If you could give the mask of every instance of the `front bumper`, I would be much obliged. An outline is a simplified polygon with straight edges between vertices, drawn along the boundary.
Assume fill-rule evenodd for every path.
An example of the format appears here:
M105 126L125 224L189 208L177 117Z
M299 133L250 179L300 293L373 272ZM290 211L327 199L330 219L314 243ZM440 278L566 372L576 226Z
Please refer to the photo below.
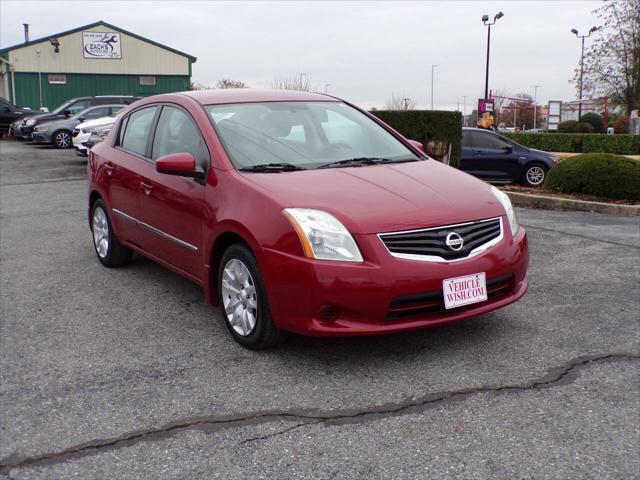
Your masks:
M77 154L86 156L88 153L88 149L86 143L92 135L89 133L84 133L80 132L73 137L73 145Z
M514 238L508 231L500 242L486 251L469 259L440 263L401 259L390 255L376 235L356 235L355 239L367 261L361 263L319 261L267 249L261 250L260 261L273 319L280 328L305 335L324 336L366 335L405 331L429 327L477 316L505 306L517 300L525 294L528 286L526 275L529 259L526 232L522 227ZM487 301L445 311L442 300L442 280L447 279L485 271L489 296Z
M42 132L34 131L31 137L32 142L40 144L51 144L52 142L52 134L48 131Z

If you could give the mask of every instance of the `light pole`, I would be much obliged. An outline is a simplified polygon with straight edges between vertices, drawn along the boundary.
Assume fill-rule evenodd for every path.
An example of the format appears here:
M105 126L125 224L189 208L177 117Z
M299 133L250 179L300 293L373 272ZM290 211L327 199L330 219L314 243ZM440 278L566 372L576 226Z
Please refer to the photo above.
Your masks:
M593 26L586 35L579 35L578 29L572 29L571 33L575 34L577 38L581 39L581 50L580 69L579 92L579 102L578 121L580 121L582 106L583 84L583 70L584 50L585 38L587 38L593 33L599 29L597 27Z
M497 20L504 16L503 12L498 12L494 17L493 22L489 22L489 16L485 14L482 17L483 24L488 27L487 46L486 72L485 83L485 91L484 98L487 99L488 97L488 90L489 68L490 41L491 26L495 24Z
M440 66L436 64L432 64L431 67L431 110L434 110L434 68Z
M466 114L466 101L467 95L463 96L463 126L467 127Z
M43 106L42 97L42 90L41 73L40 58L41 52L38 48L36 51L37 59L38 74L39 92L39 98L40 108L41 110Z
M533 124L533 128L535 131L536 127L537 107L537 89L542 86L540 85L535 85L533 86L534 90L534 105Z

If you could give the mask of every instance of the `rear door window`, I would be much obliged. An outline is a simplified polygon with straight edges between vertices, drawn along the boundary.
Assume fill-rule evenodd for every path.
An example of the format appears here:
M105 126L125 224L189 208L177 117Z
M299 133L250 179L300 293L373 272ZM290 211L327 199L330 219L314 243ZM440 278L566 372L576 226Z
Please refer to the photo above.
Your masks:
M125 128L121 143L121 147L129 151L145 156L147 144L157 109L157 105L138 110L129 115Z

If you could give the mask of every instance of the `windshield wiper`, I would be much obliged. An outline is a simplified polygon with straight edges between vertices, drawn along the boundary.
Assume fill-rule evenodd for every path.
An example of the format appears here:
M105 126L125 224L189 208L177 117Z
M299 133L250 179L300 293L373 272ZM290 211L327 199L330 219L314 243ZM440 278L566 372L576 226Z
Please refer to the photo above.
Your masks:
M388 163L398 163L418 161L417 159L393 159L378 157L357 157L355 158L347 159L328 163L323 165L317 168L328 168L344 166L366 165L370 165Z
M251 172L279 172L294 171L305 170L307 169L293 164L287 163L266 163L239 168L240 171Z

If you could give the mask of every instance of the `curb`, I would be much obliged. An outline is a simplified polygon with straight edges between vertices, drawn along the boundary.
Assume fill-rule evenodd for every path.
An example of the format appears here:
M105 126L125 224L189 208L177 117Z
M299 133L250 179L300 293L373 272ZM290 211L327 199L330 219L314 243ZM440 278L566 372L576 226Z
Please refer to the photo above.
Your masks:
M514 206L520 207L559 210L570 210L629 216L640 216L640 205L623 205L559 198L540 195L536 195L505 191L503 190L510 198Z

